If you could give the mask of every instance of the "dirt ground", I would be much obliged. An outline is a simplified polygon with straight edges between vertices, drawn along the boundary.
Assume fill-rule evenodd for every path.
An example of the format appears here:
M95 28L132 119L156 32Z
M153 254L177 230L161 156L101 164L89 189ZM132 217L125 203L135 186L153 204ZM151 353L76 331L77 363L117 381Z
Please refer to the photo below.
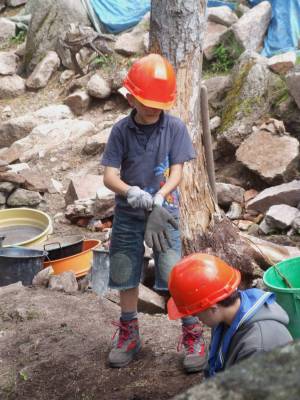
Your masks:
M180 323L168 321L166 315L160 314L152 315L140 314L140 328L143 341L143 348L137 359L130 365L122 369L112 369L105 363L115 328L111 323L119 317L119 307L108 300L98 298L95 294L86 292L69 295L47 289L23 288L7 293L0 294L0 398L4 400L22 399L43 400L97 400L129 400L168 399L191 386L200 382L203 378L201 374L186 375L182 370L180 354L175 350L180 333Z

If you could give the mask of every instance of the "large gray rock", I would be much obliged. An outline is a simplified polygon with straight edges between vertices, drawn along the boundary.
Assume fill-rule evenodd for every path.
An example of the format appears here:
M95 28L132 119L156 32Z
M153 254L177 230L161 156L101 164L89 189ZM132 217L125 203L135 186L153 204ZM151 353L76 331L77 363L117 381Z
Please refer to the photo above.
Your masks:
M221 6L217 7L208 7L207 11L207 15L208 21L209 21L224 25L228 27L237 22L238 21L238 17L237 16L229 7L225 6Z
M270 22L272 14L272 9L270 4L268 1L264 1L259 4L243 15L232 27L234 33L236 38L244 48L246 50L252 50L256 51L259 49L263 42L264 37Z
M14 75L10 76L6 76L0 77L0 99L11 98L17 97L25 92L25 83L24 79L17 75Z
M200 384L193 387L182 394L175 396L172 400L219 400L223 399L238 400L256 400L260 399L269 400L299 400L300 396L300 382L299 378L300 362L300 341L281 348L279 348L271 352L252 357L236 365L222 373L217 374L215 378L209 379Z
M225 98L226 94L231 87L232 83L231 75L220 75L209 78L203 80L201 83L207 87L208 97L208 101L210 108L210 115L212 116L213 111L219 108L223 99Z
M26 114L22 116L16 118L12 118L0 124L0 147L8 147L17 140L21 139L30 133L35 126L49 122L53 122L59 120L68 118L72 118L73 115L69 107L65 105L53 105L44 107L34 112Z
M217 182L216 184L218 203L220 206L224 206L227 207L233 202L240 203L241 205L244 201L244 196L245 190L242 188L238 186L231 184Z
M86 143L83 149L83 153L89 155L94 155L99 154L99 155L103 153L104 149L109 137L111 130L112 129L108 128L106 129L105 129L99 133L88 138L87 139Z
M77 200L91 199L95 199L97 191L103 186L103 178L97 175L87 174L83 176L74 176L71 180L68 187L67 191L65 195L65 201L66 205L72 204Z
M43 59L38 63L29 77L26 81L26 86L31 89L39 89L45 87L50 79L53 73L59 68L60 64L60 60L56 52L50 50Z
M299 216L300 216L300 212L296 207L292 207L288 205L284 204L278 204L280 205L275 205L271 207L270 208L267 212L265 216L265 221L269 227L276 229L276 228L281 229L285 229L291 226L292 225L294 220Z
M250 170L256 173L265 181L270 184L273 184L285 182L297 177L299 154L299 143L297 139L293 138L288 135L280 136L275 135L265 130L260 130L253 133L242 143L236 152L236 158L239 161Z
M79 90L72 93L64 100L64 104L68 105L75 115L83 115L88 109L90 105L91 101L91 99L89 95L86 91L82 90Z
M149 29L149 20L150 16L148 12L138 25L133 28L132 31L120 34L118 37L114 48L117 53L127 56L138 54L143 54L147 49L148 44L147 41L147 36Z
M237 148L247 137L252 131L253 124L263 116L269 110L270 104L266 100L269 88L269 84L271 73L267 65L267 59L254 52L246 51L240 58L238 64L233 72L233 81L231 89L228 92L224 102L222 117L222 123L219 129L217 148L222 152L225 150L229 151Z
M0 52L0 75L12 75L16 73L17 69L17 64L18 58L14 53L10 52Z
M85 9L81 1L67 0L29 0L26 6L26 11L32 14L31 22L29 28L26 44L25 65L28 72L32 70L46 54L50 50L57 51L59 37L61 37L70 23L79 23L86 26L90 26L91 25Z
M38 205L42 200L42 198L40 194L36 192L27 190L25 189L17 189L8 197L7 202L7 204L11 207L34 207Z
M18 7L18 6L26 4L27 0L6 0L7 5L11 7Z
M34 128L29 135L13 143L10 149L16 152L21 162L26 162L36 157L42 157L50 151L57 149L63 151L64 146L69 148L78 144L81 138L85 138L94 134L95 132L95 126L90 122L86 121L65 119L57 122L43 124Z
M15 23L6 18L0 18L0 42L5 42L7 41L14 36L15 36L16 31L16 27Z
M110 84L107 79L103 77L98 73L97 73L92 76L88 82L87 87L88 94L93 97L104 99L109 97L111 93L111 89Z
M286 95L286 92L282 91L282 96L288 97L286 99L282 98L277 101L279 102L275 104L274 111L274 115L275 115L284 122L285 125L288 132L295 137L300 141L300 110L292 97Z
M295 100L296 103L299 109L300 109L300 70L299 66L293 70L287 75L287 79L286 79L289 91Z
M255 210L263 213L267 211L271 206L281 204L285 204L289 205L293 207L297 207L300 197L300 180L294 180L294 181L271 187L266 189L261 192L253 199L248 202L247 207L249 209Z
M277 55L276 55L270 58L269 57L268 64L269 68L273 71L280 74L285 74L289 71L295 66L296 60L296 53L292 51L281 54Z

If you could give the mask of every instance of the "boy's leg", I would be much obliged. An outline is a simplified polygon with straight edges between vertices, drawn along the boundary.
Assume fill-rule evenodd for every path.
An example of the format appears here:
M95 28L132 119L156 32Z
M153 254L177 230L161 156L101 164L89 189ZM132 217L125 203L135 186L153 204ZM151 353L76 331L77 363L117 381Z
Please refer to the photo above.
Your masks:
M190 316L188 317L182 318L182 334L180 342L184 349L184 353L183 366L186 372L196 372L202 370L205 363L205 348L202 333L202 328L198 318ZM155 289L164 291L168 291L168 283L169 275L173 267L181 258L181 239L179 230L175 229L170 225L168 226L172 244L172 248L170 248L164 253L155 253L156 278L155 285Z
M108 358L110 366L115 367L122 367L127 365L134 357L141 348L139 333L137 314L138 288L142 271L144 250L143 240L145 225L144 221L134 219L129 216L116 214L114 220L110 249L110 280L109 284L110 288L119 289L121 312L120 320L117 324L119 332Z

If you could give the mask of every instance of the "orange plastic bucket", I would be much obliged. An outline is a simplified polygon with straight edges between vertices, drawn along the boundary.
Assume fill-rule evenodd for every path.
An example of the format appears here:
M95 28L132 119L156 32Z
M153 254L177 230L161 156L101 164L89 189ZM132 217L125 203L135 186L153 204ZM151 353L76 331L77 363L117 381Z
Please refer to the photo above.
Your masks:
M77 278L86 275L90 269L92 264L93 253L93 249L99 246L101 242L98 240L83 240L83 251L75 255L64 258L51 261L45 261L44 266L45 268L51 265L54 271L54 275L58 275L62 273L68 271L73 271Z

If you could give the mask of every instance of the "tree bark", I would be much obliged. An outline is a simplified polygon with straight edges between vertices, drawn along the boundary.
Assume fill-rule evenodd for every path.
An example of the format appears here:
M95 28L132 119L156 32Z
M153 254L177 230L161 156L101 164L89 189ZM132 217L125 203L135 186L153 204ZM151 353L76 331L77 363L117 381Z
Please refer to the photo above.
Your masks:
M238 229L221 214L209 184L206 161L204 155L200 113L200 96L203 52L202 48L206 23L205 16L206 0L152 0L150 31L150 51L164 55L175 67L177 75L177 101L172 113L182 119L186 124L190 133L197 155L196 160L186 164L184 170L184 178L180 188L181 196L181 228L184 254L189 254L193 252L206 252L217 255L241 270L245 281L250 277L261 275L260 270L254 259L252 249L239 235Z
M196 160L186 164L184 170L184 178L181 187L181 227L185 254L198 250L202 247L202 236L213 222L212 215L218 211L210 189L205 163L201 131L200 108L200 96L202 65L202 46L205 27L205 0L175 0L171 2L167 0L152 0L150 35L150 50L163 55L170 60L177 72L177 102L172 112L186 123L192 139L197 155Z

